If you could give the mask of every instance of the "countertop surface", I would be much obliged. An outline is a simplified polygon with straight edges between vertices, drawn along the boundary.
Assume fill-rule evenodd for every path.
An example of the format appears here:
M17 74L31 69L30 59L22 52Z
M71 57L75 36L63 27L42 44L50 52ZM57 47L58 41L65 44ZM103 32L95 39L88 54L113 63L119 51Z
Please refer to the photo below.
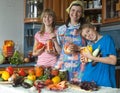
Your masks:
M47 88L42 89L40 93L120 93L120 89L116 88L104 87L99 87L101 88L97 91L90 91L92 92L83 90L76 88L68 87L68 88L62 91L53 91L46 89ZM0 84L0 93L38 93L38 91L34 88L33 90L33 87L29 89L26 89L22 87L13 87L12 85L8 84Z

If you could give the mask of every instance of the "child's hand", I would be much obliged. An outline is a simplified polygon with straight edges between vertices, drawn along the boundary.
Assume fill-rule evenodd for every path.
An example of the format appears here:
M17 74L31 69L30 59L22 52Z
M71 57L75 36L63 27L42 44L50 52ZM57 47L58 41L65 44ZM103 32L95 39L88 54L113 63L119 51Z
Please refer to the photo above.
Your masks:
M90 59L92 58L92 55L89 49L86 47L86 51L82 53L84 57L88 57L86 58Z
M85 56L81 54L80 57L80 61L83 63L87 63L88 61L88 60Z

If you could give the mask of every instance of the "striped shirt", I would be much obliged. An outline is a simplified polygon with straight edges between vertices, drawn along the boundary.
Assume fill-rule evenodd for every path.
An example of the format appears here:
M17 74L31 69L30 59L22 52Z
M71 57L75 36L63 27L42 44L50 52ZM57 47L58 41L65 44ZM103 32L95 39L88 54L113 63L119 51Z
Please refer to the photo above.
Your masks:
M43 53L38 56L37 63L36 65L40 66L41 65L48 66L52 66L52 68L55 64L57 60L57 56L50 54L45 51ZM46 42L49 38L50 39L49 33L45 32L41 37L38 31L37 33L36 33L34 38L39 42L44 43L42 44L46 44Z

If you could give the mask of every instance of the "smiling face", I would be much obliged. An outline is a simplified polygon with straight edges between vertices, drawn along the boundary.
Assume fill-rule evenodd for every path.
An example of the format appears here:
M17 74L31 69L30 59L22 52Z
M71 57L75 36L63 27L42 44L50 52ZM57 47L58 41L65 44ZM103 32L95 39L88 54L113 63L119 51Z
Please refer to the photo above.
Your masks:
M81 29L81 33L82 37L84 37L86 39L94 42L98 40L99 35L97 31L96 32L96 27L90 24L84 24Z
M78 22L80 18L82 15L82 7L80 6L73 5L70 10L69 15L72 23L73 22Z
M47 26L51 26L53 22L53 17L50 15L46 13L43 17L43 23Z
M82 32L81 35L86 39L92 41L96 41L97 36L94 30L96 29L88 28L84 28L83 30L82 28Z
M55 27L56 20L56 16L54 11L50 9L45 9L42 14L41 17L42 20L44 25L46 26L50 26Z

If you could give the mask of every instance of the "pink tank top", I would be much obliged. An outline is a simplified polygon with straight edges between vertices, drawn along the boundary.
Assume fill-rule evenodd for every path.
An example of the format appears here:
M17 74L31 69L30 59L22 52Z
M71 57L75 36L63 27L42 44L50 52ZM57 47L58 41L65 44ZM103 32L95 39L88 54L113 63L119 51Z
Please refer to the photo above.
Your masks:
M54 66L57 60L57 56L50 54L45 51L40 55L38 57L36 66L37 65L38 66L42 65L47 66ZM38 31L35 35L35 39L39 42L43 42L41 43L46 44L46 42L49 38L50 39L49 35L50 34L45 32L43 36L40 36L39 32Z

